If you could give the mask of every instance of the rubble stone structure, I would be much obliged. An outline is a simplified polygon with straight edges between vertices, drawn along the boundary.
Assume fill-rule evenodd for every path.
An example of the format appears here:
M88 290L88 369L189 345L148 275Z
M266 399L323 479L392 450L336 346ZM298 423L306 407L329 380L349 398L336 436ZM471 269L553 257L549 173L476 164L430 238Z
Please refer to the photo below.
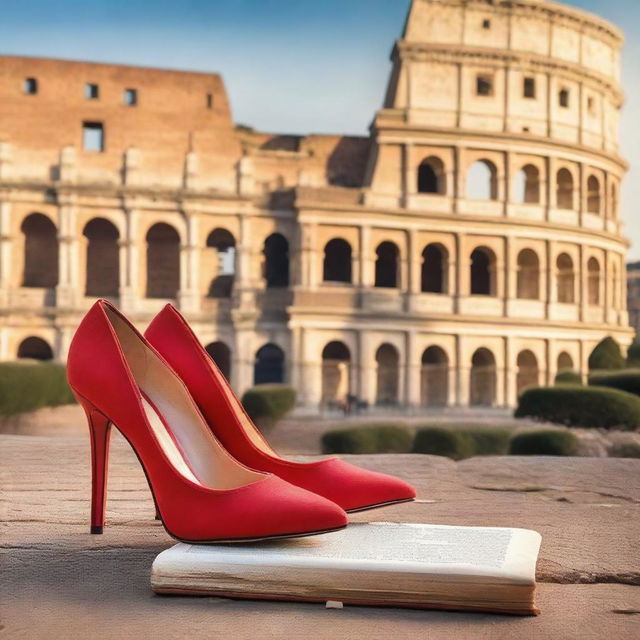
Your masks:
M143 327L167 301L178 305L238 391L260 382L287 381L296 387L301 406L312 409L353 396L372 405L424 406L513 405L524 386L550 383L559 369L585 370L589 352L604 335L612 335L625 346L631 339L626 303L625 242L619 214L620 186L626 167L618 152L618 120L623 99L619 78L622 35L618 29L591 14L543 0L413 0L403 34L393 48L391 76L382 108L376 113L369 137L271 135L234 125L222 79L217 75L18 57L0 57L0 358L65 358L75 326L97 295L110 298Z

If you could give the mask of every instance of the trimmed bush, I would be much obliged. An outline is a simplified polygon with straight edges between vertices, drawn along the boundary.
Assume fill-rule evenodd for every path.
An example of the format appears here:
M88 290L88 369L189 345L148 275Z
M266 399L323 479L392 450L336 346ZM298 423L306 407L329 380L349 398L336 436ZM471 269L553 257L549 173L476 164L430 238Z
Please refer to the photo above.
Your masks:
M553 429L546 430L526 431L517 434L512 438L509 451L510 455L537 455L560 456L571 456L577 453L579 441L576 435L567 430Z
M257 426L263 429L271 428L283 417L292 410L295 405L296 393L292 387L280 384L264 384L255 386L244 393L241 401L247 413Z
M509 449L509 444L513 434L513 429L487 426L481 426L481 427L463 428L459 430L459 433L470 441L473 449L473 455L503 455L507 453Z
M640 368L640 337L636 336L633 342L629 348L627 354L627 366L631 368Z
M567 384L572 385L582 385L582 378L581 374L573 370L569 369L563 369L565 370L558 371L555 377L554 381L555 385L563 385Z
M590 374L589 379L589 384L596 386L607 387L624 391L640 396L640 368L636 369L628 369L617 372L598 372Z
M477 455L503 455L507 453L513 429L505 428L496 428L484 426L455 428L435 426L417 429L412 452L418 453L445 456L457 460L471 457Z
M612 429L617 428L632 430L640 425L640 398L628 393L614 389L602 387L560 385L556 387L548 387L532 388L524 391L519 398L519 404L514 417L532 419L570 426Z
M75 399L71 392L66 379L66 369L63 365L52 363L0 363L0 415L7 417L35 410L44 407L52 407L75 403Z
M329 431L322 436L321 442L323 454L365 454L388 453L407 453L411 451L413 436L409 429L395 425L370 425L372 426Z
M608 336L596 345L589 358L588 364L591 371L600 370L624 369L625 365L625 360L621 353L620 346L614 338Z

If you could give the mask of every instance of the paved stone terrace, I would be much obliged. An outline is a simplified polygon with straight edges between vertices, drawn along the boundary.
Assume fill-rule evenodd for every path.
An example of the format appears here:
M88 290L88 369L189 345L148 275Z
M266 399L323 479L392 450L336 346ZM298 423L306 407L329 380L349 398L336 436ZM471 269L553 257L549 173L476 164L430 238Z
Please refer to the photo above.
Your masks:
M48 639L207 638L371 638L437 638L581 640L613 637L617 640L640 638L640 461L619 459L477 458L458 463L438 457L411 455L351 457L360 465L404 476L419 487L419 502L356 515L353 520L383 520L468 525L519 526L538 530L544 538L538 568L540 617L518 618L499 615L353 607L328 611L323 605L155 596L149 588L149 571L154 556L174 542L153 518L152 500L135 456L119 436L113 439L107 525L104 536L88 535L89 455L87 434L62 436L0 436L0 638Z

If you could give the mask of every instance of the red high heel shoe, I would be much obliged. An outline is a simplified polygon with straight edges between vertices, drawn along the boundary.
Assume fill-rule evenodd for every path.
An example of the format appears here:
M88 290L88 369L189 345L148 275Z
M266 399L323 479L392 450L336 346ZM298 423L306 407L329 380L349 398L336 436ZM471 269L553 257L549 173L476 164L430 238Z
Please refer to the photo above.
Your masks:
M167 305L154 319L144 335L184 381L215 435L232 455L251 468L275 474L288 482L313 492L334 502L350 513L415 499L415 489L407 483L395 477L362 469L335 458L312 463L298 463L285 460L277 455L254 425L223 375L205 351L181 314L172 305Z
M73 391L86 412L91 434L92 482L91 533L103 533L110 426L115 425L133 447L147 476L158 512L168 533L179 540L197 543L249 541L308 535L341 529L348 523L345 513L330 501L296 487L273 475L251 470L233 458L213 435L184 384L160 356L117 309L101 299L94 304L81 323L72 341L68 361L68 378Z

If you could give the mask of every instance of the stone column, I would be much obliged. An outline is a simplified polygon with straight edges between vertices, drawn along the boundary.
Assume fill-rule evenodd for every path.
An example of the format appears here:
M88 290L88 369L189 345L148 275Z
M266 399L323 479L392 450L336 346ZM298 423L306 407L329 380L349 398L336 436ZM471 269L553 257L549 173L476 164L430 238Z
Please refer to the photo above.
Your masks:
M200 310L200 306L201 299L198 284L199 264L199 228L197 215L190 212L185 211L184 214L186 221L186 235L185 242L180 249L180 288L178 294L178 305L181 310L188 313L196 313Z
M371 228L368 226L361 226L359 229L359 256L360 260L359 271L359 286L366 288L373 287L375 278L374 273L374 260L372 255L371 238Z
M306 328L300 328L300 353L302 356L301 369L301 387L297 388L302 397L304 406L308 408L312 408L316 409L320 407L322 391L322 366L321 353L317 351L316 344L312 331Z
M516 400L517 392L517 383L516 379L517 363L517 359L512 340L508 337L504 337L504 348L503 352L504 364L502 371L498 368L497 373L498 379L496 399L497 406L513 406ZM501 399L500 394L501 388L503 391L503 396ZM502 373L502 385L500 385L500 379Z
M455 260L455 279L452 293L455 297L455 303L454 308L456 313L461 313L461 298L468 294L468 282L469 278L468 269L468 261L465 252L464 234L456 233L454 237L455 239L455 255L453 259Z
M134 209L125 209L125 237L120 240L119 245L120 271L119 296L121 310L127 313L135 312L139 298L143 296L140 287L139 263L141 259L138 246L139 220L139 212Z
M585 322L587 317L587 297L586 266L584 263L585 258L584 253L584 245L579 243L578 248L577 283L577 299L576 301L579 306L579 319L581 322Z
M185 155L183 182L184 189L192 190L197 188L198 168L198 157L196 153L191 151Z
M12 280L13 276L12 271L13 264L12 259L12 252L13 238L11 234L11 203L3 200L0 204L0 308L7 308L9 305L10 291L12 287ZM0 358L3 358L2 353L0 353Z
M455 386L456 390L455 402L457 406L465 407L469 405L470 396L469 379L469 364L464 360L463 338L459 335L455 335L455 363L456 371L455 376L456 382Z
M74 222L76 217L75 208L71 202L61 204L59 208L59 222L58 231L59 253L58 259L59 263L59 280L56 290L56 307L74 308L82 294L79 287L79 261L78 248L79 244Z
M321 276L318 272L316 245L317 227L316 223L303 223L300 227L299 265L300 275L300 283L304 289L313 290L317 289Z
M421 402L421 355L418 351L417 342L417 332L410 330L405 333L405 367L404 402L408 408L416 408L420 406Z
M503 291L502 291L504 298L503 313L506 318L509 314L509 301L517 298L517 268L515 255L513 255L512 240L510 236L505 236L503 241L504 263L503 272L504 276Z
M362 329L358 331L358 356L359 370L357 394L359 399L368 402L372 407L375 403L375 395L376 391L375 378L376 373L375 364L371 350L370 338L366 330Z
M545 245L546 254L545 257L545 269L546 299L545 316L547 320L551 318L551 310L557 299L557 283L555 275L555 263L554 259L555 251L555 243L551 240L546 240Z

